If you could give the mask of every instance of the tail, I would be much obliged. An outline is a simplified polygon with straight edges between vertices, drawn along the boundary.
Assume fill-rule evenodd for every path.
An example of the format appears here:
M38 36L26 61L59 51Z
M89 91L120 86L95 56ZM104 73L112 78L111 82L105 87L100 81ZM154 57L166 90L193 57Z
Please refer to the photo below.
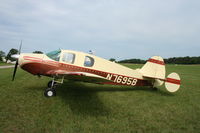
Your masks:
M171 73L166 79L165 77L166 73L165 64L163 58L159 56L152 56L147 62L140 70L141 74L142 72L143 77L150 79L152 82L153 87L157 87L162 85L165 81L165 86L168 91L170 92L174 92L178 90L180 86L180 79L179 75L175 73Z

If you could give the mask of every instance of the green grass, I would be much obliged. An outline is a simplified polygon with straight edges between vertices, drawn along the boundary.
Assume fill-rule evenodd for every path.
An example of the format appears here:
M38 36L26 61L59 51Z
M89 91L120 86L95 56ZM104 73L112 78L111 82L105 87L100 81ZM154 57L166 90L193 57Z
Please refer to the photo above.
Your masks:
M143 87L137 88L124 87L118 86L100 85L76 82L69 81L57 88L57 96L52 98L46 98L43 96L43 92L49 79L45 77L40 78L33 76L22 70L17 71L15 82L11 82L12 69L0 69L0 132L5 133L76 133L80 132L83 133L104 132L108 133L112 132L116 133L119 132L128 133L133 132L142 133L146 132L157 133L184 133L194 133L200 131L200 66L198 65L191 66L183 65L167 65L167 74L174 71L180 74L182 81L182 85L180 90L174 94L169 93L161 86L158 91L153 91L148 88ZM133 68L140 67L141 65L124 64L127 66Z
M0 66L5 66L12 65L14 64L11 64L3 62L0 61Z

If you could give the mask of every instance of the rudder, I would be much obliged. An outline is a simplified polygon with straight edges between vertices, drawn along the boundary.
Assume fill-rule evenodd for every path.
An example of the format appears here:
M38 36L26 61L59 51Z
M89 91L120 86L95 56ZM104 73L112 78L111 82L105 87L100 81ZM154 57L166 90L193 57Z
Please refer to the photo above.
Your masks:
M159 56L154 56L150 58L147 62L140 70L140 71L144 77L146 77L158 79L164 80L165 78L165 72L166 74L165 68L165 64L163 58Z

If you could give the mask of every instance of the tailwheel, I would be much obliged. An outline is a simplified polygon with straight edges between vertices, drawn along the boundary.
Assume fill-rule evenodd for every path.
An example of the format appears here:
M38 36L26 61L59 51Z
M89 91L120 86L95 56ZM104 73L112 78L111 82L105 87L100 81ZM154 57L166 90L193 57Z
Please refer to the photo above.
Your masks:
M54 80L54 83L53 80L52 80L48 82L47 87L51 88L51 87L56 85L57 84ZM53 82L53 84L51 83Z
M45 96L48 97L56 96L56 90L53 88L47 88L44 93Z

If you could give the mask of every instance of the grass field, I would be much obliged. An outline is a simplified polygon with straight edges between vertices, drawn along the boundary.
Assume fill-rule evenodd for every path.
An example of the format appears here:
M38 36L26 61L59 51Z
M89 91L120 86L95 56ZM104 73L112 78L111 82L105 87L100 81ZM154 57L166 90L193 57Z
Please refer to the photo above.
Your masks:
M3 66L12 65L14 64L11 64L3 62L0 61L0 66Z
M188 65L167 65L167 74L174 71L180 74L182 81L182 85L180 90L174 94L169 93L161 86L158 91L153 91L146 87L135 88L116 86L100 85L76 82L69 81L57 88L57 97L47 98L42 95L47 83L50 79L45 77L39 78L29 74L20 69L18 69L15 82L11 82L12 69L0 69L0 133L80 133L99 133L103 132L110 133L110 132L117 133L128 133L132 132L143 133L194 133L200 132L200 65L186 66ZM133 68L140 67L140 65L134 65L126 64L126 66Z

